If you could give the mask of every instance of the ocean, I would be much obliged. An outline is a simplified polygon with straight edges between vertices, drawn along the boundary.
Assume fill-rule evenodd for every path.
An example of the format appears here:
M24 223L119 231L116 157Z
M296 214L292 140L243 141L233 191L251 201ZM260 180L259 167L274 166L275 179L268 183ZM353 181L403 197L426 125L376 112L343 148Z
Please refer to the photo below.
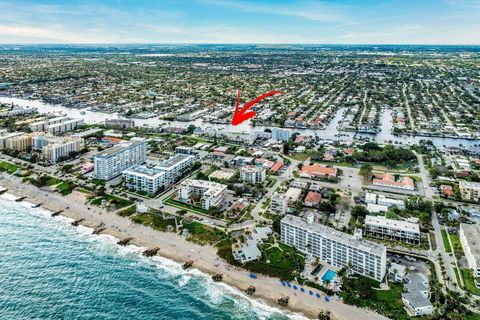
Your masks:
M124 247L116 245L117 238L107 235L93 236L90 228L70 226L71 220L60 216L51 219L50 212L40 208L32 209L28 202L16 203L13 195L5 194L0 197L0 319L143 319L279 319L302 318L294 314L285 314L256 300L252 300L239 291L222 283L215 283L206 275L195 269L184 271L180 264L160 257L146 258L140 253L145 249L132 245Z

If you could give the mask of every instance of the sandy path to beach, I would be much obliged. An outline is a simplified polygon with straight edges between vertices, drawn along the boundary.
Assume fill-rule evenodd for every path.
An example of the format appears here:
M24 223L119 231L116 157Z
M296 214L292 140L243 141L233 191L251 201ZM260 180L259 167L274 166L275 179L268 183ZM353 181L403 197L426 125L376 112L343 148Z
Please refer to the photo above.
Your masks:
M223 275L223 282L243 291L251 285L255 286L256 290L255 297L275 307L279 307L276 302L278 298L289 296L289 309L295 312L300 312L311 318L317 318L318 313L322 310L327 310L331 312L334 319L343 320L366 320L387 319L379 314L342 303L335 298L330 299L330 302L325 302L321 291L322 299L287 287L283 287L278 279L258 275L258 279L251 279L247 271L237 269L229 265L216 255L216 250L210 246L201 246L187 241L174 233L157 231L143 225L132 223L130 219L122 217L94 206L85 205L86 198L83 193L75 191L71 195L63 196L57 193L41 190L32 185L21 183L21 178L2 172L0 176L0 186L10 190L7 192L20 196L27 196L26 201L34 203L43 203L42 207L51 211L64 210L62 215L75 219L85 218L85 226L93 227L102 223L107 228L104 232L122 239L129 236L135 238L131 243L145 247L160 247L159 255L182 263L189 260L194 260L194 267L203 272L211 274L219 273Z

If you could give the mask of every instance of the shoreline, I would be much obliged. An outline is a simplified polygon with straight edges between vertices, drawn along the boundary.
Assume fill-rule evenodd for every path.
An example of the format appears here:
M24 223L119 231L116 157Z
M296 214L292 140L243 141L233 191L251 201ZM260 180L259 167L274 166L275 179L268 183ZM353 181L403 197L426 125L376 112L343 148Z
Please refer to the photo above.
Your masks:
M281 285L279 279L258 275L257 279L251 279L248 271L233 267L217 256L215 248L210 246L201 246L186 240L175 233L158 231L143 225L133 223L128 217L122 217L113 212L109 212L103 209L85 204L85 195L79 191L75 191L67 196L63 196L46 188L38 188L29 184L21 183L21 178L2 172L0 176L0 186L8 189L7 193L20 197L28 197L24 200L35 204L42 203L41 208L53 212L63 210L61 215L74 220L85 218L81 225L91 228L103 223L105 228L102 234L108 234L120 240L129 237L135 238L129 244L147 248L160 247L158 255L181 264L190 260L194 261L192 268L197 269L208 276L218 273L223 274L223 283L239 291L253 301L258 302L279 310L289 316L302 315L309 318L317 318L318 313L323 310L331 311L332 319L343 320L355 319L362 320L388 319L372 311L345 304L335 298L328 302L324 301L324 293L314 289L323 297L319 299ZM277 304L277 299L287 296L290 298L289 304L285 309ZM244 294L245 290L252 285L256 287L256 293L251 296Z

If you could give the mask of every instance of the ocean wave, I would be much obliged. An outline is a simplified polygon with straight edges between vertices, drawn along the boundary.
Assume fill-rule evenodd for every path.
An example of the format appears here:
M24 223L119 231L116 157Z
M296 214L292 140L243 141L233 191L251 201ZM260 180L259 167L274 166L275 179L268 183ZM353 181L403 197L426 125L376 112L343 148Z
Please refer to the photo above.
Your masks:
M250 297L241 291L224 283L218 283L213 281L209 275L195 268L184 270L180 264L163 256L145 257L142 252L147 248L131 244L126 246L117 245L119 239L115 236L106 234L94 235L92 233L94 229L83 225L78 225L75 229L78 238L89 243L97 243L101 248L121 257L134 257L137 262L154 264L156 268L163 272L158 276L168 279L175 279L178 286L183 287L187 285L193 278L197 279L205 289L204 293L208 296L208 301L215 305L219 305L223 303L226 298L230 299L234 302L236 310L227 310L233 312L241 318L243 313L254 311L257 317L261 319L267 319L273 316L284 316L294 320L307 319L303 315L296 313L285 311L269 305L259 299ZM40 207L32 209L32 204L27 201L23 202L14 202L19 197L5 192L0 198L7 200L11 205L24 208L27 213L44 218L48 218L52 221L58 222L62 227L71 230L71 225L72 219L59 215L55 219L51 219L51 211L45 209Z

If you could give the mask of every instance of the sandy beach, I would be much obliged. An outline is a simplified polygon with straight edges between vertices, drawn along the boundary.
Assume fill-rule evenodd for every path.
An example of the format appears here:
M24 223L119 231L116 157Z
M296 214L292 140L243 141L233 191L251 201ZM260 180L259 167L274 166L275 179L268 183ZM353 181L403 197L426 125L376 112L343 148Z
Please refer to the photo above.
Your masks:
M278 308L277 299L286 296L290 297L288 309L293 312L298 312L310 318L316 318L321 309L330 311L333 319L344 320L365 320L388 319L371 311L344 304L336 298L332 298L327 303L323 298L324 294L316 290L322 295L321 299L281 285L279 279L258 275L257 279L251 279L248 271L238 269L231 266L217 256L216 249L210 246L202 246L189 242L174 233L157 231L143 225L135 224L129 219L94 206L86 205L85 194L75 191L71 195L63 196L57 193L39 189L32 185L21 183L21 178L2 172L0 176L0 186L7 189L9 193L19 196L27 196L25 200L35 204L42 203L42 207L51 211L63 210L62 215L74 219L86 219L82 224L89 227L93 227L102 224L107 228L103 232L121 239L132 236L134 240L130 243L144 247L160 247L159 255L180 263L191 260L195 261L193 267L205 273L212 275L218 273L223 274L223 282L242 291L246 290L251 285L255 286L256 292L253 297Z

